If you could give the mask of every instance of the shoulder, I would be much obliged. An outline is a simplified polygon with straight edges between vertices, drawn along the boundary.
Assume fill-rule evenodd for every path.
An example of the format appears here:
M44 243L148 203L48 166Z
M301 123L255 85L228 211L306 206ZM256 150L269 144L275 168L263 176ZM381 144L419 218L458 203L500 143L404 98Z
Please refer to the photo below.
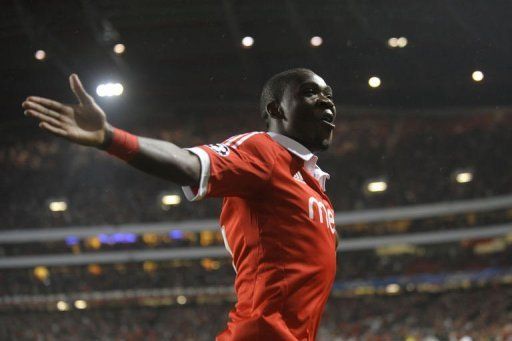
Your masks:
M232 136L221 143L216 145L209 145L210 148L215 149L221 149L227 153L233 152L247 155L248 154L261 158L273 157L276 152L276 145L272 138L265 132L261 131L254 131Z
M264 132L260 131L252 131L254 132L249 132L233 136L229 138L222 142L223 145L232 149L245 149L249 147L254 146L260 145L262 146L269 145L268 135Z
M233 150L245 152L253 152L265 150L271 150L275 148L274 143L272 139L266 132L260 131L254 131L232 136L218 145Z

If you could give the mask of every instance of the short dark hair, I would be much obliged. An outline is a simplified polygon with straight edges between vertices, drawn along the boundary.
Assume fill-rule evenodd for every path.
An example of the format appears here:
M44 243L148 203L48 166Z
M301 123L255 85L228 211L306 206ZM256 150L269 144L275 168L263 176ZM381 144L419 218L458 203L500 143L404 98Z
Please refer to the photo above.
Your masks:
M260 99L260 111L261 117L265 120L268 128L269 118L267 111L268 104L274 101L280 101L284 93L285 87L290 83L298 80L302 78L303 76L311 74L315 74L312 70L304 68L295 68L293 69L287 70L279 73L271 77L265 84L262 91Z

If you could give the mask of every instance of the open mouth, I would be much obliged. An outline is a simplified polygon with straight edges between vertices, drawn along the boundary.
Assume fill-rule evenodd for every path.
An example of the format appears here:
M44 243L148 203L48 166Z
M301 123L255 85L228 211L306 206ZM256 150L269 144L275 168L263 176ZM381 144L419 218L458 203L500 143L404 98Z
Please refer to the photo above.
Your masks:
M334 115L331 110L326 110L323 114L321 118L322 122L323 122L329 125L330 126L334 127Z

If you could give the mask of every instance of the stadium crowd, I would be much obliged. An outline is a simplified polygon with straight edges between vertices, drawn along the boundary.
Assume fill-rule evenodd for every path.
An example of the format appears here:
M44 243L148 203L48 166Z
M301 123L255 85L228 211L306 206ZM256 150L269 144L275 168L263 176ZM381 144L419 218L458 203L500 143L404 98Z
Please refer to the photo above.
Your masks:
M337 211L405 205L492 196L507 193L512 189L512 180L509 175L512 161L508 156L508 146L512 144L509 115L498 110L471 115L455 114L428 116L385 113L345 114L341 108L332 149L320 155L320 166L332 175L328 185L328 192ZM180 193L179 187L129 168L104 153L78 146L38 133L4 131L0 139L4 147L0 150L1 186L5 195L6 209L0 211L1 229L112 224L218 217L220 200L209 200L199 203L190 203L183 199L180 205L163 209L159 201L161 193ZM244 131L263 130L256 116L219 114L198 119L178 117L147 124L145 130L128 125L122 127L138 134L173 141L182 147L219 142L230 136L240 132L240 126L246 127ZM389 188L383 193L369 193L363 189L369 179L386 179ZM462 184L453 180L453 171L469 169L474 175L472 182ZM52 212L47 208L50 199L65 199L69 208L64 212Z
M508 341L512 339L512 286L495 286L490 287L433 293L408 293L399 295L377 296L366 296L347 298L331 298L326 306L317 339L321 341L384 340L432 341L485 340ZM28 339L33 340L74 340L78 339L125 340L168 340L195 341L212 340L217 333L225 328L231 303L196 305L194 303L180 306L143 307L137 306L105 307L59 312L0 312L0 338L8 340Z
M509 175L512 161L507 156L512 140L509 117L497 111L475 115L424 116L419 115L341 114L333 147L320 157L320 166L333 175L327 189L337 211L386 207L494 196L512 192L512 180ZM190 203L183 200L179 206L163 207L159 197L164 193L180 193L180 187L143 174L100 152L73 145L46 135L5 131L0 137L1 186L5 194L6 209L0 211L1 229L16 229L170 221L218 217L220 200ZM512 340L512 290L510 286L486 283L486 287L435 293L409 292L396 295L350 297L330 297L317 339L343 341L364 339L387 340L478 340L485 339ZM216 333L224 328L232 302L203 305L192 301L182 306L142 307L128 304L121 307L106 306L64 312L0 310L0 339L72 340L76 339L157 340L211 340ZM232 286L235 273L229 259L216 259L157 261L132 263L4 269L0 273L0 296L103 292L117 290L219 286ZM340 253L336 282L380 279L402 275L435 274L509 267L512 256L510 238L491 239L423 246L410 246L397 250L390 248ZM169 119L142 130L128 124L124 128L138 134L169 140L183 146L217 142L240 132L241 121L250 130L261 130L256 117L229 116L218 114L199 121L189 118ZM342 238L467 227L508 222L512 217L510 208L500 210L412 220L356 224L341 227ZM168 236L165 243L148 242L142 234L134 244L90 244L84 239L70 246L62 241L49 243L3 244L0 248L2 256L54 253L75 253L142 248L160 248L203 245L200 232L191 237L174 240ZM383 193L370 193L363 188L369 179L386 179L389 188ZM65 199L69 208L63 212L50 212L48 202L52 199ZM458 170L470 170L474 176L470 183L454 182L453 173ZM223 245L218 233L214 233L207 245Z
M64 239L52 241L38 241L0 244L0 255L9 257L16 256L55 254L76 254L106 251L114 251L160 249L184 247L217 246L223 246L224 244L220 229L197 232L173 230L170 224L168 233L107 233L80 238L71 235ZM472 228L509 223L512 219L512 209L507 208L490 211L473 212L417 219L403 219L391 221L352 224L348 225L338 225L337 230L344 240L351 238L411 233Z
M233 284L235 275L230 259L225 258L211 259L206 258L197 260L148 261L139 263L93 264L83 266L59 266L13 269L3 269L0 273L0 296L26 294L42 294L73 293L116 290L187 287L228 286ZM338 253L336 281L367 280L388 278L394 276L406 276L418 274L438 274L498 268L509 268L512 257L512 243L505 238L490 239L430 245L426 246L391 247L371 250Z

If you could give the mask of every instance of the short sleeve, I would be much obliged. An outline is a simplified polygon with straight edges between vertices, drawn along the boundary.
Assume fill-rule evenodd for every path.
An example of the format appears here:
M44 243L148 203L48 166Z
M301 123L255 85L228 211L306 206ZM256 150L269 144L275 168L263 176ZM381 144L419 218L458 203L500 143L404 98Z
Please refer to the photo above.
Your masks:
M275 163L275 152L273 148L273 141L264 132L253 132L232 137L221 143L204 145L187 149L199 157L201 166L200 184L196 187L184 186L183 191L188 200L196 201L206 197L225 197L230 196L249 197L260 191L266 184L270 178Z

